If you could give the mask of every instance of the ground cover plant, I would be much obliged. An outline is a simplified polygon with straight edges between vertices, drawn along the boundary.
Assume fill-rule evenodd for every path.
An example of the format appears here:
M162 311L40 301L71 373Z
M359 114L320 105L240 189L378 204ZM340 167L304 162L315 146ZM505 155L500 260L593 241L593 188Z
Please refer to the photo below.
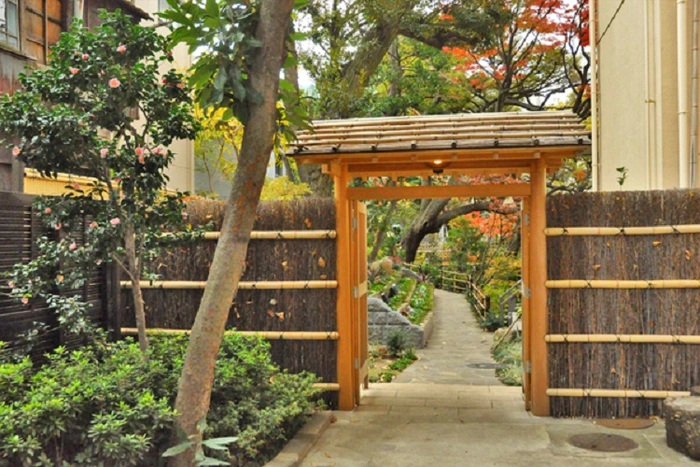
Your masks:
M115 465L151 466L164 464L161 455L170 445L175 413L173 407L187 343L187 337L158 336L153 338L146 359L133 341L110 343L100 341L79 350L70 351L60 348L49 354L46 365L34 367L28 358L0 363L0 466L82 466ZM313 409L316 392L312 386L316 378L309 374L290 374L281 371L270 361L269 344L258 338L230 335L225 337L217 359L211 409L203 435L205 440L220 437L236 437L224 451L208 451L207 455L225 461L225 465L260 465L271 458L283 444L304 422Z
M390 382L400 373L418 359L413 349L403 347L398 351L395 349L391 350L389 346L372 346L369 353L369 370L368 377L370 382Z
M504 366L496 370L496 375L503 384L511 386L522 386L522 341L518 339L511 342L503 342L492 350L492 355L495 361Z

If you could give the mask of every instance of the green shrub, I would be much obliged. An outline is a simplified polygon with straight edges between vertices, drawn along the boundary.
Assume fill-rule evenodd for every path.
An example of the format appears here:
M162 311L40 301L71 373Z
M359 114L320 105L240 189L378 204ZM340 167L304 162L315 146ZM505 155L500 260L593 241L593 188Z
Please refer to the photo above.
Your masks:
M506 343L502 343L496 348L492 350L492 354L496 362L506 365L505 368L496 369L496 375L504 384L512 386L522 386L522 343L519 339L517 341Z
M387 339L387 351L390 356L396 357L402 354L406 347L407 341L407 337L405 333L397 330L392 332Z
M152 339L148 360L144 359L137 345L130 341L106 344L100 343L72 352L60 348L48 355L48 363L34 370L28 359L15 363L0 364L0 465L72 465L76 466L119 465L151 466L162 464L160 454L169 446L174 415L173 406L187 342L187 337L158 336ZM259 339L234 335L225 337L218 359L205 439L226 436L238 437L229 450L215 455L236 465L261 463L270 458L289 435L302 424L314 406L313 376L308 374L293 375L282 372L270 361L269 344Z
M410 304L413 311L407 318L414 324L421 324L427 315L433 308L433 299L434 287L432 284L424 282L417 284L415 291L411 299Z

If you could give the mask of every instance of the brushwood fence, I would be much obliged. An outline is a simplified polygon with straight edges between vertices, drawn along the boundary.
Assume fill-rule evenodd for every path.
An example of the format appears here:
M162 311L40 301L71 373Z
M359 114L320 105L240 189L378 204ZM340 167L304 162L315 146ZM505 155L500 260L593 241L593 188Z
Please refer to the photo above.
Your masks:
M549 315L548 342L551 407L553 416L622 417L661 415L663 397L687 394L691 387L700 383L700 299L700 191L653 191L645 192L589 193L549 197L547 208Z
M5 342L9 350L23 349L27 342L23 336L39 324L46 326L50 330L38 334L31 341L31 355L38 360L47 352L59 346L76 349L85 343L83 339L69 336L60 329L55 312L49 308L45 302L35 298L24 304L7 295L10 291L7 279L1 279L0 285L0 341ZM55 238L59 233L55 230L44 227L32 206L34 197L18 193L0 192L0 273L10 271L15 264L28 262L38 256L36 242L39 237ZM79 291L63 291L67 295L81 294L91 304L90 319L98 327L107 327L113 312L109 297L113 295L110 289L115 284L111 268L96 267L85 284ZM80 227L70 232L61 231L60 235L70 235L78 245L82 245L84 233L91 219L84 217ZM55 292L63 292L57 288Z
M247 253L245 272L230 311L227 329L261 334L270 341L273 361L290 372L311 371L328 383L336 383L336 267L335 210L333 200L319 199L261 202L254 225L254 234ZM153 262L153 269L160 275L158 283L145 283L144 297L148 329L189 330L194 322L216 246L216 234L208 234L205 239L167 249ZM188 218L193 225L212 223L212 230L218 233L223 217L224 202L196 201L188 204ZM135 325L127 283L123 283L120 325L128 334ZM335 393L329 391L326 398L333 407L337 398Z

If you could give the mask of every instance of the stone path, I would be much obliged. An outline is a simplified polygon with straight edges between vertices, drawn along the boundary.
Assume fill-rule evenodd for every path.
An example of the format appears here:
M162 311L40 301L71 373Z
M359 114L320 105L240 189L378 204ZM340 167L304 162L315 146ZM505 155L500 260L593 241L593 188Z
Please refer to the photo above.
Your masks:
M493 335L481 330L463 295L435 289L434 302L434 329L426 347L415 352L420 359L394 379L394 383L421 383L496 386L501 385L492 368L477 368L476 365L491 365L495 363L489 353Z
M488 352L489 336L476 328L470 313L466 312L463 297L436 290L436 319L434 333L427 348L417 353L421 359L390 384L374 384L363 393L361 404L354 412L334 412L337 420L326 429L307 454L308 445L295 459L305 457L300 466L316 467L505 466L589 466L610 465L659 466L690 465L693 461L666 447L663 421L645 430L613 430L599 426L588 420L570 420L534 417L524 409L521 388L502 386L493 376L493 370L480 370L468 367L468 363L491 363ZM574 447L568 441L570 436L581 433L614 434L630 438L638 444L638 448L622 453L600 453Z

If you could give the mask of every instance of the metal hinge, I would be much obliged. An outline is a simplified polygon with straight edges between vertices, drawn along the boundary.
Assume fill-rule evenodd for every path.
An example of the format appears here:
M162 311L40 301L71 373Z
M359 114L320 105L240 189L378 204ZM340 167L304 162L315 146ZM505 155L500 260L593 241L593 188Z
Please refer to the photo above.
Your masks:
M530 224L530 214L524 214L523 219L524 217L524 225L529 226Z
M357 286L354 286L352 289L353 298L358 298L359 296L359 290Z
M531 296L531 292L530 287L526 287L524 284L522 288L522 293L523 297L529 299Z
M359 361L356 357L353 364L355 370L359 370Z
M357 229L358 220L357 217L353 216L352 219L352 229Z
M524 372L528 374L531 373L531 363L530 361L527 361L523 362L523 368Z

